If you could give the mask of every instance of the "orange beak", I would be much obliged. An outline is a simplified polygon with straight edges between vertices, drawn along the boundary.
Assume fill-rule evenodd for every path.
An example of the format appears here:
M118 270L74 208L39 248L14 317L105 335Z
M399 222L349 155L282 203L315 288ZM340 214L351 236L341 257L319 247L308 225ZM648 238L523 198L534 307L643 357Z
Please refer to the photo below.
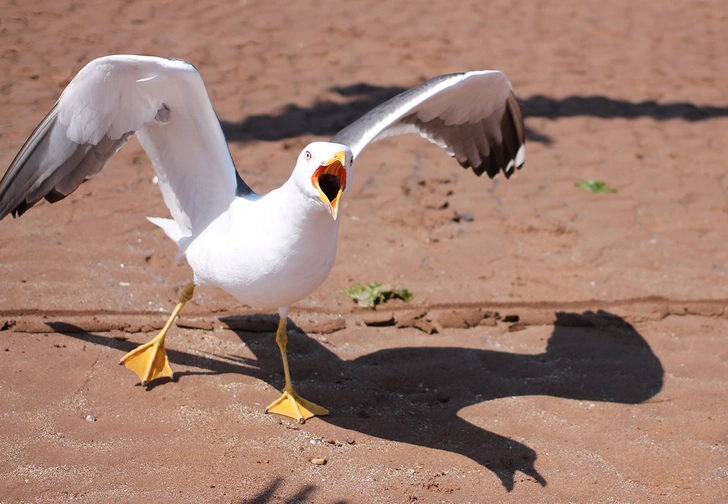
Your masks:
M329 210L334 220L337 220L340 199L346 187L345 153L341 151L335 154L328 162L321 165L314 173L311 180L313 185L318 191L321 201L328 205Z

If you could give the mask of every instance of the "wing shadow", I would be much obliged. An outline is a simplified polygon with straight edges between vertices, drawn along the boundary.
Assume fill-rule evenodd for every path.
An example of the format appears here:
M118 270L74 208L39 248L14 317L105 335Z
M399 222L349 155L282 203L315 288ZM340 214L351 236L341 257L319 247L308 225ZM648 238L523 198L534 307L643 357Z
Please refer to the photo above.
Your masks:
M349 100L343 103L329 100L318 102L308 108L289 103L280 113L251 115L237 122L221 121L223 131L228 142L277 141L308 135L331 137L373 108L407 89L396 86L383 87L362 83L358 83L344 87L335 87L330 90ZM569 96L558 100L539 94L520 101L524 118L541 117L552 119L583 116L603 118L628 118L649 117L657 120L682 119L692 122L728 116L728 106L699 106L686 102L659 103L655 101L634 102L601 96ZM551 144L551 138L526 126L526 141Z
M269 141L276 141L308 135L327 136L331 137L378 105L406 90L406 88L394 86L389 87L373 86L363 82L345 87L335 87L330 89L349 101L342 103L329 100L319 102L309 107L302 107L295 104L288 104L279 114L261 114L248 116L239 122L221 121L223 132L228 142L240 142L244 143L256 140Z
M520 102L522 106L525 117L543 117L551 119L586 116L609 119L614 118L622 118L631 119L646 117L659 121L674 119L680 119L693 122L728 116L728 106L700 106L687 102L674 102L660 103L653 100L634 102L626 100L614 99L599 95L585 96L572 95L561 99L556 99L538 94Z
M457 415L462 408L492 399L515 396L544 395L569 399L636 404L655 396L662 388L664 371L661 363L642 336L626 321L605 311L582 313L558 313L555 327L544 352L534 355L455 347L410 347L382 350L347 361L340 358L324 344L307 336L295 326L289 326L289 360L297 390L303 395L329 408L332 414L319 420L347 429L388 440L447 451L466 456L494 473L508 491L513 490L517 471L545 486L546 480L535 467L537 453L526 445L469 423ZM283 386L280 355L274 340L275 316L270 316L270 332L235 331L256 357L251 359L228 355L203 357L168 349L170 362L209 370L205 372L176 372L176 377L194 374L240 373L260 379L279 389ZM69 324L53 323L51 327L70 336L128 351L137 344L75 331ZM245 317L225 317L220 320L235 328Z

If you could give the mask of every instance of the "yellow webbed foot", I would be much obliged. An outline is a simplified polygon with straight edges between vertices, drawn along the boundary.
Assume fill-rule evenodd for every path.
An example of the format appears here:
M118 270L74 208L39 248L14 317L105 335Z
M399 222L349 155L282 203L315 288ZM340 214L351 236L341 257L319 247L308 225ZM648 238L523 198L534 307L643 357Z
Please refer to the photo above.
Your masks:
M173 378L173 372L170 366L164 347L164 337L158 336L145 344L141 345L128 353L120 359L120 363L137 374L143 386L158 378L166 377Z
M183 289L178 303L162 329L153 339L131 351L121 358L120 363L137 374L143 386L156 379L164 377L173 378L173 374L164 348L165 336L182 308L193 296L195 287L194 283L189 283Z
M314 416L323 416L329 414L328 410L300 397L296 392L292 386L286 350L288 338L287 334L286 325L287 316L289 307L279 310L280 317L278 327L276 334L276 341L279 347L281 353L285 379L285 385L283 389L281 397L272 403L266 408L265 412L277 414L291 418L301 423Z
M288 417L298 421L299 423L303 423L310 418L317 416L323 416L329 414L328 410L322 407L300 397L292 387L284 389L281 397L269 405L264 412L268 413L272 413Z

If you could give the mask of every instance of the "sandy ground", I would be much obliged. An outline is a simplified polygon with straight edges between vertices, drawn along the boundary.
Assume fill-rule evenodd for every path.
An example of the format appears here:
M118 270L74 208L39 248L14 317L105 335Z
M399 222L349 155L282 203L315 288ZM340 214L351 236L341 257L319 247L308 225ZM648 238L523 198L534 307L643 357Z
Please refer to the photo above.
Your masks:
M357 161L357 177L343 209L338 263L322 288L292 309L290 352L293 377L302 394L330 408L332 415L301 424L262 413L283 383L270 317L260 317L222 292L200 289L167 341L176 379L145 388L117 360L160 327L191 272L163 233L145 220L146 215L167 215L145 154L133 139L96 178L57 205L41 204L19 219L2 221L0 232L0 502L314 502L319 503L486 502L725 502L728 497L728 292L728 175L728 9L722 0L665 2L653 9L634 1L467 2L201 1L51 2L10 0L0 12L0 164L5 167L75 73L92 58L111 53L153 54L187 59L200 69L242 175L257 192L269 191L287 179L299 149L313 139L325 139L382 100L431 76L456 71L494 67L507 73L522 104L529 134L526 167L510 180L477 179L422 139L398 137L372 146ZM357 308L339 292L351 282L397 283L413 291L414 302L385 304L375 315ZM590 178L607 181L619 193L593 196L577 189L574 182ZM406 326L368 326L374 316Z

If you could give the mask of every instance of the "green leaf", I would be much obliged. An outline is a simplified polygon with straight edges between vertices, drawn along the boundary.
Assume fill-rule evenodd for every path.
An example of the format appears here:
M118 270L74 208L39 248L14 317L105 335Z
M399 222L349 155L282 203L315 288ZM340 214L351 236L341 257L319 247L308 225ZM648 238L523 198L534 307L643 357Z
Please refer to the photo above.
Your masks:
M342 290L343 294L357 302L362 308L374 309L376 305L385 302L390 299L401 299L408 303L413 298L412 294L406 289L386 284L380 284L377 282L373 282L367 285L354 284Z
M578 188L583 190L589 193L596 194L613 193L617 193L617 190L607 185L606 182L590 179L586 180L583 180L575 184Z

